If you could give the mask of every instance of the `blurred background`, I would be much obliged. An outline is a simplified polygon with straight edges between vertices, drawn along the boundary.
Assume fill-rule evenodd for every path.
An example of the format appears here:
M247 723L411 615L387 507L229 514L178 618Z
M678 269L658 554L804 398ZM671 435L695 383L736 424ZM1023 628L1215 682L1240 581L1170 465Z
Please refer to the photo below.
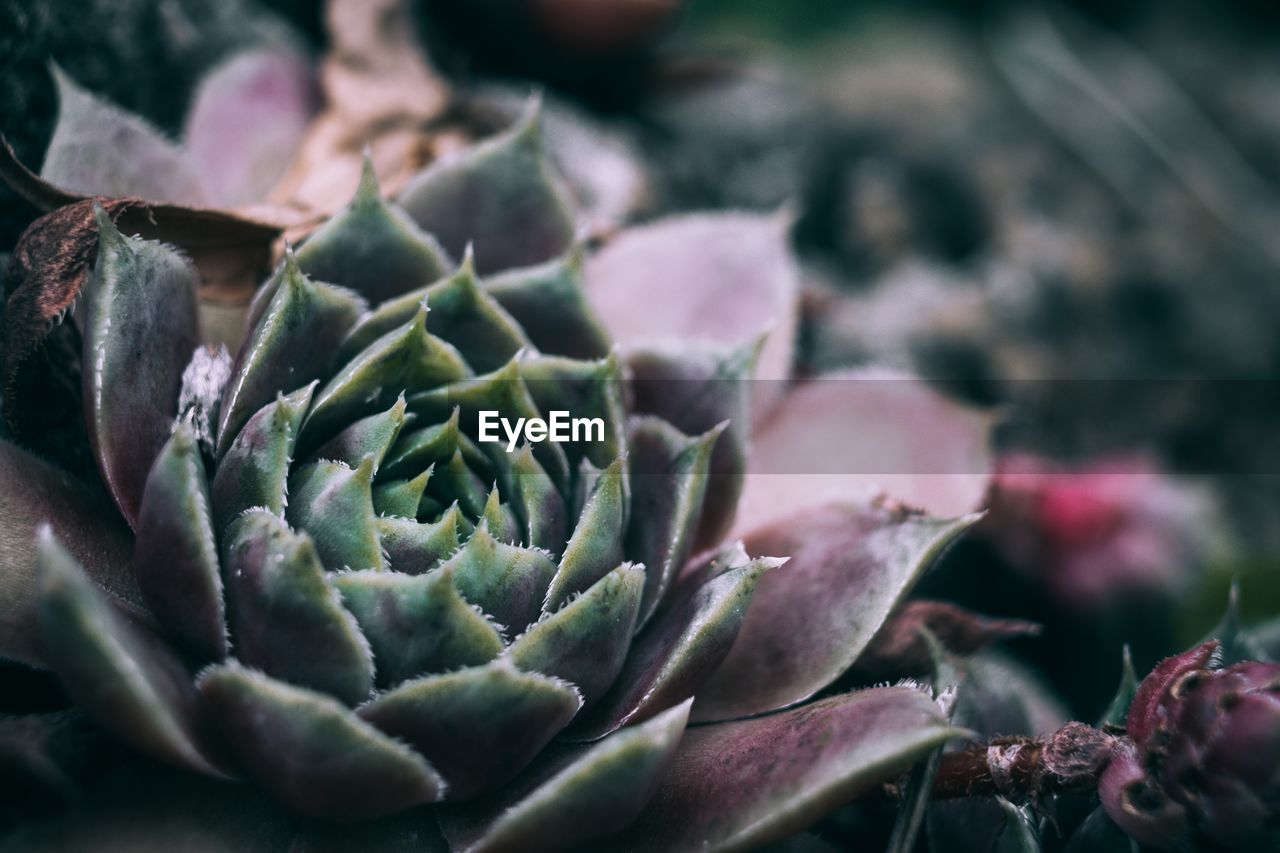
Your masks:
M803 376L869 363L913 370L956 399L999 412L998 467L988 519L926 582L922 594L1044 624L1042 636L1012 642L998 665L1033 670L1058 687L1050 700L1093 720L1112 694L1126 642L1139 672L1202 636L1219 620L1236 579L1242 620L1256 624L1280 608L1280 208L1280 6L1262 2L859 2L832 0L415 0L412 36L458 93L455 112L501 118L536 84L545 88L549 132L580 147L579 178L603 214L634 220L692 208L790 209L805 284L798 361ZM68 0L42 4L0 0L0 127L23 163L39 166L58 107L47 64L51 56L73 79L177 136L200 77L238 51L280 44L317 59L330 47L323 4L303 0ZM8 251L37 211L0 189L0 251Z

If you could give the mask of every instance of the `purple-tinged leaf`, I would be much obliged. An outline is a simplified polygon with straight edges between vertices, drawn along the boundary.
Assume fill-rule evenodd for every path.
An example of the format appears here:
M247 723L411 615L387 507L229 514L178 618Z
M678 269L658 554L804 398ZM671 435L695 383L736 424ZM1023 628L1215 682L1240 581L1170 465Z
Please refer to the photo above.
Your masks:
M545 552L499 542L483 522L475 530L468 541L443 566L454 571L454 582L465 599L478 607L514 634L520 633L538 618L548 587L555 572L555 565Z
M283 266L275 275L274 293L267 302L237 357L222 403L218 439L219 453L224 455L248 419L280 394L287 394L327 376L336 348L365 307L363 301L351 292L310 280L303 275L292 252L287 252ZM273 287L269 281L263 288Z
M342 569L385 569L385 560L378 535L372 496L373 456L367 456L355 469L339 462L321 461L302 466L289 479L291 501L285 512L289 523L308 533L325 567L334 571Z
M505 654L518 668L564 679L580 689L585 703L589 704L600 698L614 682L624 663L639 609L644 581L644 569L639 566L624 564L598 581L580 596L540 620L512 642Z
M330 694L352 706L366 699L372 688L374 667L369 645L352 615L342 606L339 594L328 583L315 547L306 535L292 532L280 518L261 509L244 514L226 530L222 555L231 640L237 659L276 678Z
M215 529L219 534L243 511L252 507L264 507L283 517L286 501L289 471L302 422L311 402L316 383L314 382L288 395L281 395L273 402L263 407L249 419L219 463L213 480L211 494Z
M686 215L623 231L586 262L587 294L614 340L625 348L670 341L704 342L731 349L753 346L767 334L755 367L754 378L762 380L752 402L753 412L765 412L778 401L784 382L791 377L800 283L789 245L790 217L776 214L719 213Z
M788 565L761 578L738 638L723 664L699 691L692 719L712 721L752 715L793 705L813 695L847 671L934 559L977 518L935 519L896 505L833 504L756 531L744 540L748 553L790 555Z
M321 459L344 463L352 467L359 466L366 456L372 456L376 473L406 423L405 402L403 393L388 410L356 420L310 455L313 460Z
M0 657L39 667L48 665L39 643L38 612L37 530L45 523L82 567L87 575L120 609L141 623L151 622L130 566L131 545L129 532L108 502L96 500L87 486L7 441L0 439L0 574Z
M377 519L376 524L379 537L386 556L387 567L392 570L412 575L422 574L433 568L456 551L465 523L456 502L434 522L419 522L408 519L390 517Z
M201 204L209 200L200 172L186 157L180 147L166 139L143 119L97 97L81 87L54 64L51 68L59 99L59 113L40 176L60 188L89 196L140 197L148 200Z
M486 279L483 283L485 289L519 324L537 349L545 353L580 359L598 359L608 354L613 343L586 297L583 280L583 249L576 247L563 256L540 265L511 270Z
M759 718L689 728L670 768L644 812L615 842L631 853L692 850L746 850L789 836L874 786L893 779L931 751L964 731L950 727L932 699L920 690L903 687L873 689L829 698L797 709Z
M689 591L678 590L633 641L629 655L611 691L592 710L588 718L575 726L571 733L575 739L597 739L617 729L644 720L693 696L705 678L711 674L729 652L745 617L753 593L762 574L785 563L785 559L760 558L734 567Z
M1208 668L1221 643L1216 640L1210 640L1186 652L1165 658L1140 683L1132 701L1127 716L1127 729L1129 737L1137 743L1145 743L1161 722L1161 717L1168 712L1160 707L1167 688L1190 671Z
M603 740L587 746L552 747L526 771L494 797L463 806L444 806L440 811L440 827L453 850L468 853L524 853L568 849L595 842L607 843L612 850L612 836L636 820L670 765L685 729L689 706L687 702L661 714L646 723L624 729Z
M154 635L129 621L89 579L74 558L55 539L47 527L39 532L39 627L47 659L76 703L101 726L157 758L211 775L223 776L202 745L200 706L190 676L181 661Z
M207 74L196 90L184 130L188 160L203 178L211 203L224 207L243 205L262 200L283 175L297 153L309 121L318 106L318 95L310 64L296 52L279 49L250 50L233 56Z
M574 221L569 198L559 177L553 173L543 151L538 103L534 102L522 118L503 133L433 164L406 186L397 200L420 227L436 236L450 253L460 257L468 244L474 244L481 274L545 262L567 250L574 238Z
M575 686L541 674L520 672L503 659L488 665L417 679L384 693L357 709L359 715L379 729L411 746L428 760L448 782L450 802L466 800L505 784L524 768L576 714L583 702Z
M168 436L175 417L183 372L197 344L196 274L186 259L166 245L123 236L102 208L98 208L99 248L91 282L85 292L82 369L84 401L90 441L103 480L129 524L135 526L147 473Z
M222 660L228 653L222 583L211 511L208 482L193 428L186 422L181 422L160 454L148 477L140 512L133 561L135 575L146 600L162 627L191 655L203 661Z
M417 676L484 664L496 658L503 650L504 640L495 625L462 598L455 585L452 568L446 567L423 575L409 575L398 572L350 572L334 576L332 583L341 595L344 605L355 616L368 640L377 664L377 684L382 687L388 687Z
M415 752L383 734L326 695L295 687L235 665L219 665L206 670L199 679L199 688L221 730L227 746L248 775L298 814L331 820L367 820L388 815L443 797L446 786L437 773Z
M586 590L623 562L622 545L627 525L628 502L626 460L619 458L599 474L580 514L573 533L564 549L560 564L548 590L544 606L547 611L555 611L572 595Z

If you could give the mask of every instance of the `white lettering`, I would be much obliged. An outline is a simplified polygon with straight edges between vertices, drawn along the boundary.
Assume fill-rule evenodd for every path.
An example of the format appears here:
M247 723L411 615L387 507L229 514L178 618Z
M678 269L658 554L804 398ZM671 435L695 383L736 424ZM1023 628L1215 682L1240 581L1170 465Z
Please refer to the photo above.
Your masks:
M602 418L572 418L567 410L552 410L549 420L538 418L518 418L513 421L500 416L497 411L480 410L478 420L478 440L487 443L504 443L498 432L499 425L505 435L505 448L508 453L513 453L522 440L526 443L538 443L549 440L558 443L572 441L598 442L604 440L604 422Z
M483 410L479 412L479 420L478 437L481 442L493 443L499 441L498 435L490 430L496 430L498 424L490 420L498 418L498 412Z
M506 449L507 453L512 453L520 436L521 429L526 423L526 419L522 418L518 418L513 428L507 418L501 418L501 422L509 440Z

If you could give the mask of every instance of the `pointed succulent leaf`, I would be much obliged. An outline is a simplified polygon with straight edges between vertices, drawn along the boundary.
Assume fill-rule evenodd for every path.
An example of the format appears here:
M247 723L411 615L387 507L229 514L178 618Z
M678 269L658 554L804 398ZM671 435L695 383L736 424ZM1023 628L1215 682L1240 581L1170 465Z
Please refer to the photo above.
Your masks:
M312 454L312 458L342 462L352 467L357 467L366 456L373 456L375 473L382 464L388 452L394 444L406 422L406 403L402 393L388 410L358 419L346 427Z
M406 743L424 756L449 784L449 801L461 801L503 785L523 769L576 714L583 700L574 686L555 678L519 671L502 659L488 665L417 679L379 696L359 708L356 713L379 729Z
M518 633L538 618L547 588L555 571L555 563L543 552L499 542L482 522L475 530L464 546L444 564L454 572L454 582L466 600L482 609L499 623Z
M579 245L558 258L539 265L511 270L484 280L484 288L519 324L535 347L545 353L580 359L598 359L608 354L612 341L586 297L583 278L584 251Z
M688 437L664 421L650 416L633 419L630 440L629 466L632 496L626 546L628 556L644 563L649 568L639 623L644 624L667 592L674 578L691 552L708 484L708 470L713 449L727 425L722 424L697 437Z
M182 374L198 342L196 311L196 274L185 258L166 245L123 236L102 208L97 208L99 247L92 279L85 293L82 373L89 438L103 481L131 527L135 525L147 473L165 441L176 413Z
M252 416L228 449L217 467L212 486L212 504L215 529L220 533L243 511L252 507L264 507L282 517L287 500L289 472L302 422L311 402L316 382L291 393L279 396Z
M157 758L211 775L224 775L210 759L202 741L199 701L184 665L160 640L119 613L108 598L91 582L74 558L43 528L38 536L39 560L39 627L45 655L73 699L100 725Z
M377 519L376 526L389 569L407 574L416 575L424 573L438 564L456 551L465 529L465 521L458 506L454 504L434 522L419 522L403 518L387 517Z
M1187 673L1206 668L1219 648L1218 640L1210 640L1186 652L1163 659L1142 681L1135 692L1127 714L1127 730L1130 738L1137 743L1145 743L1160 723L1161 711L1160 705L1168 687Z
M377 339L349 361L317 392L315 402L304 429L310 441L325 438L351 421L386 405L404 392L433 388L469 375L470 371L464 360L454 347L426 330L427 307L424 302L407 322Z
M612 690L595 706L588 719L574 726L574 738L595 739L627 725L644 720L693 696L705 678L709 676L729 652L745 617L750 599L762 574L785 563L785 559L760 558L739 565L668 602L634 640L630 652Z
M616 841L620 849L642 852L702 849L745 850L784 838L868 789L892 779L943 743L965 733L949 725L931 698L919 689L889 686L829 698L786 712L753 719L689 728L671 766L643 814Z
M624 729L590 746L569 746L547 751L533 766L495 796L473 804L444 807L440 813L441 828L452 849L472 853L533 853L577 847L607 841L611 849L614 835L636 819L670 766L685 729L689 708L687 702L661 714L646 723Z
M488 531L497 541L514 545L520 545L523 540L520 529L520 525L511 507L502 500L496 484L489 492L481 517L486 526Z
M208 201L200 173L179 148L143 119L95 96L81 87L55 64L51 68L59 99L58 117L41 172L41 177L60 188L88 196L131 197L198 205Z
M756 364L755 378L768 381L758 383L752 409L763 413L779 401L784 382L790 378L797 321L799 278L789 244L790 217L784 214L721 213L678 216L624 231L588 260L586 268L587 293L615 341L625 347L642 346L658 341L700 341L733 349L754 345L763 334L768 334Z
M522 529L519 539L527 546L543 549L558 557L563 550L568 533L568 510L563 497L550 478L535 459L530 446L526 445L517 454L511 467L514 490L514 501L519 510Z
M993 853L1041 853L1039 835L1032 816L1027 808L1017 806L1001 796L996 799L1005 815L1005 823Z
M1138 681L1134 669L1129 645L1125 644L1122 653L1122 664L1120 680L1116 692L1099 722L1098 727L1114 727L1123 729L1127 719L1128 712L1137 691Z
M489 460L469 437L462 433L459 428L460 412L456 407L446 420L404 433L392 447L386 458L382 473L391 477L410 477L434 464L448 462L457 451L461 451L466 464L477 470L485 470Z
M368 455L355 469L338 462L321 461L302 466L290 477L291 501L286 512L289 522L309 534L324 565L331 570L346 568L379 569L384 567L385 561L378 535L372 495L373 457Z
M383 734L326 695L284 683L234 665L219 665L204 671L197 684L220 727L225 742L247 774L293 810L307 816L331 819L338 814L349 820L373 819L441 798L446 784L421 756Z
M452 498L457 501L466 516L477 522L483 517L488 500L488 491L484 483L465 461L462 451L458 449L445 463L434 468L432 480L427 483L431 495L442 501Z
M479 271L483 273L544 262L567 250L573 239L575 226L568 195L546 159L542 146L539 109L536 102L518 122L501 134L446 159L439 160L407 185L397 200L420 227L437 236L448 251L458 257L469 243L473 243L480 259Z
M221 407L218 442L220 455L224 454L251 416L281 393L288 393L327 375L336 348L364 308L363 300L351 292L307 278L302 272L292 251L287 251L283 266L263 288L274 288L239 352Z
M398 572L349 572L335 576L333 582L348 609L360 624L378 663L377 671L378 685L386 687L423 674L446 672L455 668L482 665L498 656L505 644L496 627L462 598L454 584L453 570L447 567L421 575L409 575Z
M318 99L310 63L295 51L277 48L242 51L214 68L201 82L194 95L184 131L189 160L204 177L211 203L224 208L261 201L280 179L296 155Z
M527 357L520 362L521 374L533 400L542 412L564 411L571 418L600 419L603 428L597 432L589 429L578 439L562 442L572 462L585 458L601 469L626 450L623 368L615 354L596 361L581 361L558 356Z
M519 668L565 679L579 687L587 705L599 699L614 682L623 665L637 618L644 581L644 569L639 566L624 564L608 574L580 596L542 619L513 641L505 655Z
M134 553L134 573L149 606L162 626L188 653L203 661L223 659L228 651L222 586L207 478L193 428L182 421L160 453L148 477L141 506Z
M89 490L70 476L7 441L0 439L0 540L0 657L32 666L47 666L39 644L37 531L45 523L92 580L124 612L140 622L152 624L130 566L130 532L109 505L93 498Z
M688 435L697 435L725 421L729 424L714 447L710 463L708 489L693 549L698 550L719 544L732 527L746 472L750 431L750 401L751 377L763 338L733 349L666 345L637 348L627 354L634 400L632 412L657 415Z
M322 564L309 537L292 532L276 515L259 510L246 513L229 527L222 547L229 625L237 659L276 678L327 693L353 706L368 697L373 681L373 663L369 647L355 619L343 608L338 593L328 584Z
M748 553L791 555L787 566L761 579L739 636L723 664L699 691L692 718L696 720L728 719L786 707L813 695L848 670L900 602L937 556L977 518L935 519L895 505L834 504L818 511L778 522L745 538ZM766 680L755 676L762 672L770 673Z
M1240 606L1240 585L1238 580L1233 580L1229 589L1227 605L1220 620L1201 641L1204 642L1212 639L1219 641L1219 665L1224 667L1251 660L1260 660L1266 657L1265 650L1253 641L1250 635L1241 625Z
M411 480L396 480L379 483L373 486L372 496L374 511L380 518L393 517L412 520L417 518L424 494L433 470L429 468Z
M572 536L566 546L557 572L548 591L544 610L553 611L572 595L585 590L623 561L622 547L628 519L628 497L626 493L626 459L620 458L599 474L582 510Z

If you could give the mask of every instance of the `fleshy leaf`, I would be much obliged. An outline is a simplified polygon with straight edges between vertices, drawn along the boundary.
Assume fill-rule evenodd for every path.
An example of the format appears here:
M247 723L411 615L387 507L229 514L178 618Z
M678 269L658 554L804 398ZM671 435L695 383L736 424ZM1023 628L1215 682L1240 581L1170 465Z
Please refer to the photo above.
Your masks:
M444 807L440 813L440 826L452 849L469 853L533 853L570 848L607 839L611 850L614 835L635 820L666 773L684 731L689 709L688 702L665 712L646 723L624 729L592 745L557 748L537 760L532 767L494 797L472 805Z
M46 523L92 580L120 609L141 623L151 622L130 566L131 541L128 530L108 503L94 499L89 489L61 471L7 441L0 439L0 574L0 657L34 666L47 666L40 648L37 618L38 590L37 530Z
M253 415L230 446L217 467L212 486L212 503L215 529L220 533L243 511L252 507L264 507L282 517L287 499L289 471L303 419L309 407L315 387L314 382L288 395L282 395Z
M196 274L184 257L163 244L123 236L102 208L98 208L99 248L92 279L85 293L82 370L89 439L103 480L130 525L135 527L147 473L167 438L175 416L183 372L197 344Z
M447 462L460 450L468 466L482 470L489 464L487 458L469 437L459 431L459 413L456 408L445 421L407 432L393 446L388 454L383 474L392 477L410 477L432 465Z
M245 51L231 57L204 77L194 95L184 131L188 159L203 177L211 203L224 207L249 204L264 199L293 161L318 100L311 68L305 58L290 50L277 48Z
M646 719L693 696L705 678L711 674L729 652L747 612L748 604L762 574L785 563L785 559L760 558L733 568L669 602L637 636L612 690L595 706L588 720L571 732L576 738L595 739L624 726Z
M1142 680L1135 693L1127 714L1126 723L1129 736L1135 743L1145 743L1155 730L1161 714L1160 704L1168 687L1186 673L1207 667L1220 646L1217 640L1210 640L1190 650L1164 659Z
M51 68L59 99L59 113L40 176L58 187L89 196L132 197L197 205L209 201L200 173L186 158L183 151L140 117L96 97L81 87L55 64Z
M366 456L373 456L375 473L398 437L406 421L406 405L403 393L388 410L361 418L346 427L312 454L312 458L342 462L352 467L358 466Z
M587 589L623 561L622 545L627 525L628 497L626 493L626 459L618 458L599 475L579 517L576 527L565 549L558 569L548 591L544 609L553 611L572 595Z
M376 516L372 500L373 456L368 456L355 468L336 462L322 461L299 467L290 478L291 501L285 514L289 522L310 534L318 554L327 568L382 569L385 562L376 526Z
M397 572L351 572L335 576L333 582L348 609L360 624L376 658L378 685L390 686L419 675L443 672L460 667L482 665L495 658L503 649L503 640L494 625L462 598L453 582L453 570L448 567L421 575L408 575Z
M538 618L547 588L555 571L555 564L544 552L498 542L489 531L486 524L480 524L466 544L444 564L455 572L454 582L465 599L481 608L501 624L518 633Z
M762 578L736 642L722 665L699 691L692 718L701 721L735 718L785 707L807 699L848 670L885 621L939 554L977 518L935 519L898 506L836 504L759 529L745 539L747 551L754 554L786 554L793 559L783 568Z
M579 688L587 705L601 697L614 682L623 665L637 618L644 581L644 569L639 566L624 564L608 574L580 596L538 622L511 643L505 654L519 668L565 679Z
M684 849L745 850L786 837L872 787L892 779L935 748L964 732L950 727L931 698L919 689L889 686L829 698L789 711L760 718L689 728L670 767L644 813L615 841L619 848L638 853Z
M420 522L398 518L380 518L375 522L389 569L409 574L416 575L426 572L455 552L461 537L464 522L459 508L454 504L434 522Z
M207 479L194 431L187 422L179 424L151 470L141 504L134 555L134 571L147 603L165 630L189 653L204 661L223 659L228 651L221 579Z
M1122 653L1122 664L1120 680L1116 692L1099 722L1099 727L1115 727L1124 729L1129 708L1136 694L1138 682L1134 669L1129 645L1125 644Z
M237 357L221 408L218 441L220 455L224 454L250 417L280 393L288 393L326 376L337 347L365 307L363 301L351 292L311 280L302 273L293 252L287 251L283 266L262 289L270 294Z
M224 739L246 773L297 813L318 818L355 820L376 818L441 798L446 786L437 773L416 753L373 728L328 696L281 682L237 666L214 666L200 676L199 687L223 733Z
M372 496L374 510L380 518L395 517L412 520L417 518L421 502L433 470L429 468L411 480L398 480L383 482L374 486Z
M962 515L981 508L994 466L989 446L993 416L945 399L918 378L902 373L871 369L846 371L818 377L793 388L772 418L755 430L736 528L739 534L774 518L838 500L864 500L879 492L937 515Z
M417 679L384 693L359 708L357 712L366 721L417 750L442 774L449 786L449 801L465 800L506 783L520 771L565 727L581 706L582 700L576 689L566 682L533 673L523 673L501 660L488 665Z
M56 541L47 527L38 536L40 579L39 624L44 651L72 698L100 725L154 756L211 775L223 775L210 760L201 743L198 699L185 666L161 641L120 614L105 595L96 588L73 557Z
M1027 808L1016 806L1003 797L998 797L997 801L1005 815L1005 824L993 853L1040 853L1041 848L1033 814Z
M520 361L520 372L532 398L540 411L548 415L554 411L564 411L567 417L602 420L602 429L589 431L575 442L571 429L569 441L562 442L572 463L584 457L602 469L626 450L623 368L615 354L595 361L583 361L557 356L526 357Z
M757 388L752 409L761 413L776 404L791 371L800 283L789 245L790 218L786 215L723 213L678 216L624 231L586 261L587 294L614 340L625 348L666 341L703 342L734 349L753 345L767 334L756 365Z
M661 601L692 549L708 484L708 471L713 448L727 425L722 424L697 437L688 437L664 421L650 416L634 419L631 433L629 462L632 490L630 518L626 540L628 556L645 564L647 568L645 592L639 623L644 624Z
M509 271L486 279L483 283L486 290L520 325L534 346L545 353L580 359L598 359L608 354L613 343L586 297L583 279L583 249L576 247L563 256L539 265Z
M467 244L474 244L480 260L479 271L485 273L539 263L559 255L569 247L574 237L574 220L567 194L543 153L538 105L536 101L519 121L503 133L435 163L408 184L397 200L421 228L437 236L449 252L460 257Z
M327 583L324 568L309 537L292 532L282 520L267 511L248 511L228 528L223 546L228 619L237 659L271 676L327 693L353 705L367 698L373 683L373 663L368 644L354 618L343 608L338 593Z
M516 455L512 465L514 500L520 512L520 539L525 545L545 550L557 557L562 553L568 534L568 509L562 496L550 478L535 459L530 446L526 445Z

